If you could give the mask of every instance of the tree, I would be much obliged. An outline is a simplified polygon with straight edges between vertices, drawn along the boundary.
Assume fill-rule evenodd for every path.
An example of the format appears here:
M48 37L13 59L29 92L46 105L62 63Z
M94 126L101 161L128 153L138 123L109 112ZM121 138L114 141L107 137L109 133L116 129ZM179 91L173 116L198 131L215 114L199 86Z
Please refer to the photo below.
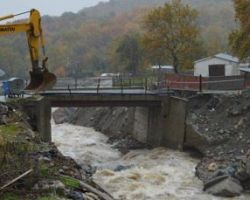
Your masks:
M182 4L181 0L172 0L172 3L166 3L163 7L159 7L153 10L145 17L144 22L145 35L144 36L144 42L145 46L149 51L154 62L160 66L164 62L168 62L172 64L176 73L178 73L181 66L183 67L188 63L190 63L190 59L192 59L193 52L197 49L199 43L198 42L199 30L195 22L198 14L196 10L192 9L189 5Z
M236 30L232 31L229 37L229 41L232 52L236 55L241 59L249 58L250 54L250 14L249 16L250 10L250 0L234 0L234 4L236 15L235 13L235 18L236 20L239 24L239 28Z
M124 36L116 43L115 42L114 52L111 58L112 59L114 64L123 67L120 70L132 73L135 76L138 72L140 67L141 67L143 55L143 51L141 43L141 39L140 35L135 33L136 34L128 34Z

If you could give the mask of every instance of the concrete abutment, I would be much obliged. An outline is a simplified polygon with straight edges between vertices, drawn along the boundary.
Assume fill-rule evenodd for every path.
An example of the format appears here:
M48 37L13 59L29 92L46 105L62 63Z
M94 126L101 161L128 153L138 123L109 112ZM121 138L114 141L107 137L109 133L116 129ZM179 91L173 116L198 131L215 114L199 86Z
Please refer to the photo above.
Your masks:
M141 142L147 143L155 147L159 146L163 146L172 148L182 150L184 145L186 124L186 111L187 101L183 99L172 97L162 97L162 102L161 106L157 107L137 107L135 110L135 115L133 133L134 138Z

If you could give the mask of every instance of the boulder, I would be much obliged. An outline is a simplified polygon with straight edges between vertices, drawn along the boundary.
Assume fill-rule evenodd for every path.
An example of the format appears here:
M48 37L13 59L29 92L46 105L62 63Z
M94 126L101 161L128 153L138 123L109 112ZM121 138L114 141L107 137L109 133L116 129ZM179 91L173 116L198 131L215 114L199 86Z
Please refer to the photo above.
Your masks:
M75 191L71 191L68 196L70 198L74 200L84 200L89 198L84 194L81 192Z
M243 190L243 188L238 180L232 177L228 176L225 176L221 177L216 177L216 178L211 180L207 183L205 184L204 189L207 193L212 194L217 196L228 197L232 197L239 196Z
M209 164L208 167L208 171L216 171L218 169L218 165L214 162L213 162Z
M199 132L195 126L191 124L187 124L186 129L186 134L184 146L187 147L191 147L196 149L200 151L200 152L204 152L208 143L208 139L203 135Z

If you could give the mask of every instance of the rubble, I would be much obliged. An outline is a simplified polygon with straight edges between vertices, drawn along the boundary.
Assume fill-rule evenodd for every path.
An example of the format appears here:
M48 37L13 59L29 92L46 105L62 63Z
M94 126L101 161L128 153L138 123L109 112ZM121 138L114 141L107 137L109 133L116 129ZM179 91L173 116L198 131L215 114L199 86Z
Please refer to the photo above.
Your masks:
M203 158L197 166L196 169L196 174L204 183L204 187L207 192L215 195L224 196L235 196L240 195L242 191L250 188L250 153L248 153L250 148L250 133L249 135L250 125L249 121L250 117L250 102L249 104L250 91L246 91L236 95L200 95L190 99L189 109L187 121L188 125L193 127L193 135L199 136L203 140L188 141L187 145L193 147L203 154ZM218 182L222 177L226 177L226 178Z

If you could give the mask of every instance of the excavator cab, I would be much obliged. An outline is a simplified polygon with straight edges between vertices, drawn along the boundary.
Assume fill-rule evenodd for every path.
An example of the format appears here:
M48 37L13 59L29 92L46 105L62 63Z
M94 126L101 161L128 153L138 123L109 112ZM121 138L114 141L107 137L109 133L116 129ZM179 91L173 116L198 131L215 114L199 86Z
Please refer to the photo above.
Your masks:
M11 15L0 17L0 21L16 17L23 14L30 13L30 16L28 22L24 23L10 24L0 25L0 36L5 35L22 32L26 33L29 50L31 59L32 69L30 72L30 81L28 85L24 90L37 91L42 91L50 89L55 85L56 81L56 76L52 73L48 71L46 64L49 58L45 56L45 51L43 35L41 24L41 19L40 14L38 10L33 9L29 11L15 15ZM44 57L41 62L40 53L41 49ZM43 64L40 66L40 62Z

